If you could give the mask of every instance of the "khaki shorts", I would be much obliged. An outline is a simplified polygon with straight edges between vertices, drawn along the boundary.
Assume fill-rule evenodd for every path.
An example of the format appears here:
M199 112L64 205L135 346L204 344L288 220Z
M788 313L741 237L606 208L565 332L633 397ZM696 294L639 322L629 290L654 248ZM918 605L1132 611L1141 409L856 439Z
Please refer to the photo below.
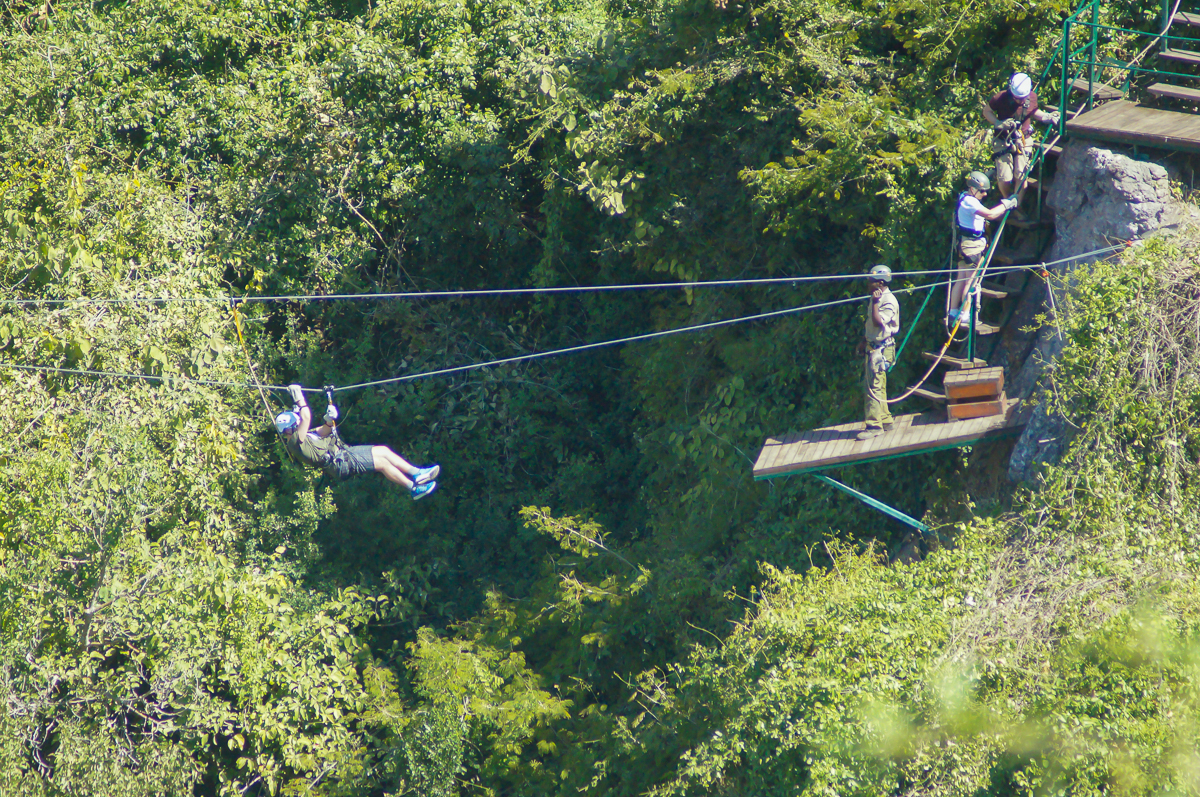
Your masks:
M1021 176L1028 166L1032 149L1032 142L1026 142L1020 151L1016 152L1006 149L995 153L995 174L997 182L1008 184L1012 183L1016 177Z
M358 475L374 472L373 445L360 445L339 449L324 465L325 470L338 478L342 480Z
M977 238L962 238L959 245L959 257L958 266L960 270L958 277L963 278L969 275L987 250L988 243L985 237ZM967 269L967 273L961 273L963 269Z

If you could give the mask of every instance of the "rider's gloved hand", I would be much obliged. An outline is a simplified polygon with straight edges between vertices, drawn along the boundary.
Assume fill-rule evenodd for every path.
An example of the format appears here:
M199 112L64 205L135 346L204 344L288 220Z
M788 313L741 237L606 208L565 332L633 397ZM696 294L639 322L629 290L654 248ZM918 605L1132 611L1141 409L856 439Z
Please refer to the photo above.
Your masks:
M291 384L287 388L297 411L301 408L307 407L307 402L303 392L302 386L298 384Z

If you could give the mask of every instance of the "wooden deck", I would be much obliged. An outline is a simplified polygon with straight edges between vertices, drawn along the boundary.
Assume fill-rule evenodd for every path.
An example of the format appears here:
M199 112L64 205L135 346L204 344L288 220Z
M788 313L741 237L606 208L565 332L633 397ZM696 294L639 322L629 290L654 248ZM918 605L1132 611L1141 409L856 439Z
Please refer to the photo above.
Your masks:
M864 428L861 421L767 439L753 469L754 478L758 480L827 469L870 461L970 445L980 440L1015 434L1025 425L1027 413L1019 406L1019 400L1011 399L1004 415L948 422L944 411L894 416L894 430L865 441L856 441L856 435Z
M1117 100L1099 106L1067 122L1066 127L1068 132L1081 137L1124 143L1200 152L1200 115L1147 107L1125 100Z

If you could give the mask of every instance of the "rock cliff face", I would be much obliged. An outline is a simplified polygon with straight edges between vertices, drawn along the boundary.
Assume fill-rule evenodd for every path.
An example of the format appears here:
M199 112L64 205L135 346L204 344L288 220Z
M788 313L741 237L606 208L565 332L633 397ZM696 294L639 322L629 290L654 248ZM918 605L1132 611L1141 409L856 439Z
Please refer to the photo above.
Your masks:
M1087 253L1123 241L1144 237L1159 229L1177 224L1185 210L1171 198L1168 169L1156 163L1137 160L1126 154L1085 140L1073 140L1065 146L1046 202L1055 215L1055 240L1046 257L1047 261L1078 257L1054 268L1060 275L1099 257ZM1007 475L1011 481L1029 480L1041 464L1057 461L1067 442L1068 427L1063 419L1050 415L1039 405L1012 451ZM1011 394L1028 401L1041 377L1061 351L1062 343L1054 327L1042 328L1032 351L1010 380Z

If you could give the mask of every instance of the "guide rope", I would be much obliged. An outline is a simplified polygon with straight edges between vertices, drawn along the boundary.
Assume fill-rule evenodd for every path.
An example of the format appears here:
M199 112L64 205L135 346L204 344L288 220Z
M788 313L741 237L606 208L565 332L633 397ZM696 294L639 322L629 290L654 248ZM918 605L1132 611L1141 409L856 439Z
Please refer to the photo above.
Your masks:
M333 393L408 381L578 352L752 321L866 301L868 296L846 298L736 318L717 321L547 351L534 353L361 383L334 387ZM4 367L24 371L68 374L84 376L133 379L156 382L181 382L214 387L234 387L246 389L257 387L265 391L286 391L289 387L281 385L264 385L255 383L199 379L174 375L158 375L76 369L6 363ZM941 282L899 289L895 293L907 293L936 288ZM324 388L303 388L305 392L318 394L324 392Z
M268 421L273 421L273 411L263 386L257 376L253 361L244 338L241 315L238 309L239 300L231 300L231 313L233 318L238 339L246 359L249 373L262 399Z

